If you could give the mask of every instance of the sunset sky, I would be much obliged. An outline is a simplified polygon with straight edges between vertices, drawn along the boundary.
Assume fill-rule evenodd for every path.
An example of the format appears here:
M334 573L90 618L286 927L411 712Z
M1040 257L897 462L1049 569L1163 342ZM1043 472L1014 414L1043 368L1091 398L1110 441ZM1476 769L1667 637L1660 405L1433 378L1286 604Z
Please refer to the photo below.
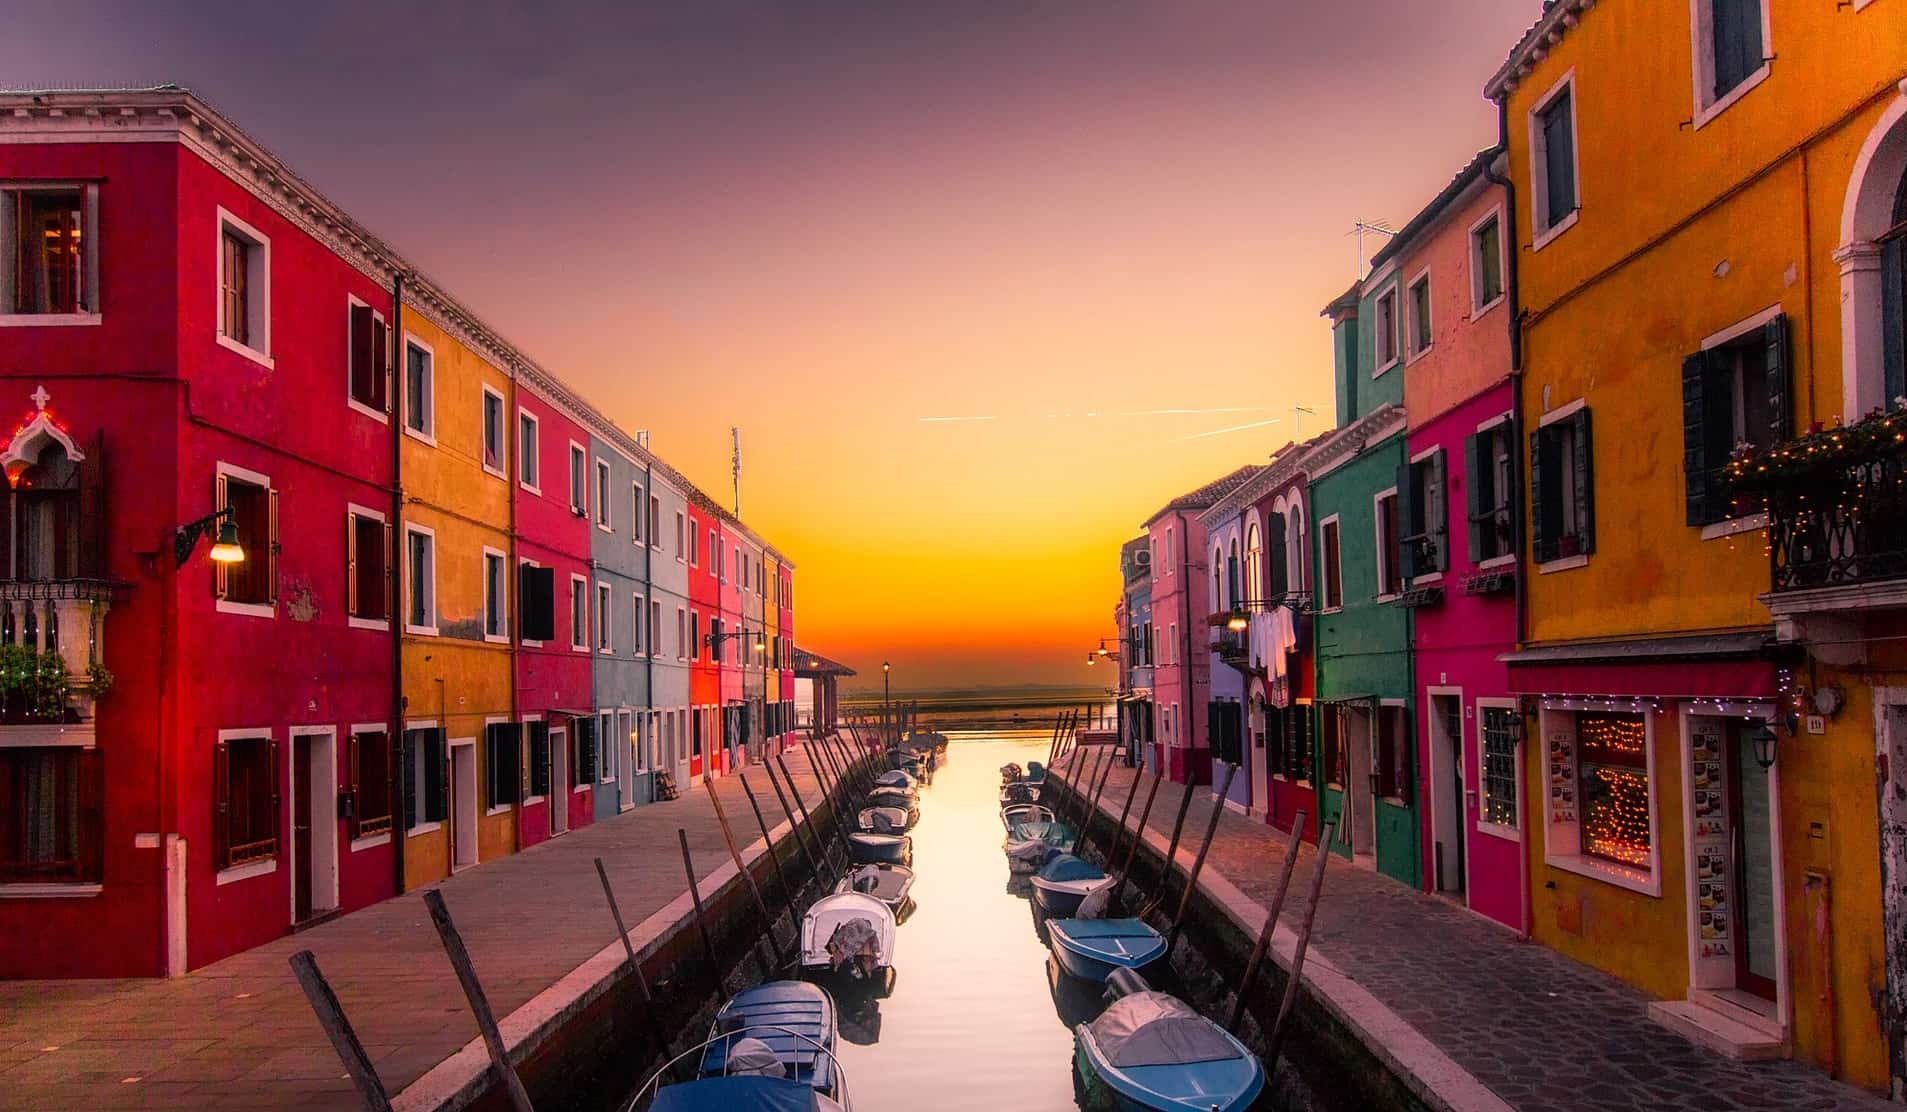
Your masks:
M1330 418L1330 342L1318 310L1357 275L1354 220L1406 220L1478 149L1494 141L1497 120L1480 87L1539 9L1538 0L1242 0L1238 2L718 0L544 6L494 2L203 5L189 18L154 3L33 5L12 13L0 42L0 84L22 88L183 83L211 101L520 345L726 502L730 425L744 430L743 517L796 561L799 641L869 672L891 658L897 686L1106 681L1083 657L1112 627L1118 545L1167 498L1268 453L1294 436L1292 406L1315 406L1306 435Z

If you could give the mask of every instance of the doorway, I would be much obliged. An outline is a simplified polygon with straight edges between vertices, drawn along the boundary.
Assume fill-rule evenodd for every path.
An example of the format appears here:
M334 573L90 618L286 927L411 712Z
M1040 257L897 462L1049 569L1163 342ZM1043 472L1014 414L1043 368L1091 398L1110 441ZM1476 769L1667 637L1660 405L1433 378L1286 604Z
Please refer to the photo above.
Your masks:
M337 769L334 734L327 731L292 735L292 866L291 923L302 924L337 908Z
M1776 1000L1779 956L1775 923L1779 912L1775 887L1774 833L1770 768L1763 768L1757 758L1753 736L1757 726L1729 723L1729 802L1733 891L1739 935L1734 951L1736 987L1769 1001Z
M1466 888L1466 823L1463 808L1466 797L1464 780L1462 702L1460 690L1431 689L1427 705L1430 802L1432 811L1432 876L1436 892L1462 898Z
M550 734L550 827L552 836L569 831L570 766L568 738L566 729L551 729Z
M1373 718L1374 707L1370 703L1342 704L1342 743L1348 762L1348 781L1345 785L1345 825L1351 831L1350 843L1353 857L1374 861L1375 847L1375 823L1376 735Z
M474 738L463 738L450 741L451 774L450 779L451 798L448 809L452 830L452 871L478 864L478 773Z

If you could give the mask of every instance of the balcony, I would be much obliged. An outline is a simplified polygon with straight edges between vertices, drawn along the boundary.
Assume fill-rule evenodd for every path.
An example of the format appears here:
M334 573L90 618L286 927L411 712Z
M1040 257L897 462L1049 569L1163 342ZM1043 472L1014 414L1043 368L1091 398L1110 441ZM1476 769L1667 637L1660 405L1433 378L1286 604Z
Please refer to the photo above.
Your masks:
M1771 590L1760 597L1774 618L1780 640L1804 640L1828 648L1824 661L1853 665L1865 659L1865 642L1880 631L1876 623L1907 621L1907 411L1873 415L1854 425L1813 433L1764 451L1744 452L1729 463L1724 476L1739 514L1766 511Z
M69 738L73 731L90 731L98 698L104 694L112 679L102 665L104 619L112 601L113 584L102 579L0 580L0 727L21 733L38 732Z

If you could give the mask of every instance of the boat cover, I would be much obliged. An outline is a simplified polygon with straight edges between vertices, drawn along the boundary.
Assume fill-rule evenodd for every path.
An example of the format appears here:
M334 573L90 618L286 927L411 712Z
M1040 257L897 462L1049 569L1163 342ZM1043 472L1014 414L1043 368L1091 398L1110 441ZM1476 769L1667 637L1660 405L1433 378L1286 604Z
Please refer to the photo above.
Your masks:
M1055 847L1042 841L1024 841L1011 845L1006 851L1010 868L1014 872L1029 874L1037 872L1054 857L1060 855L1061 851Z
M661 1087L650 1106L651 1112L813 1112L838 1106L822 1097L810 1086L789 1080L754 1076L732 1076L705 1079Z
M1007 837L1010 842L1036 841L1055 846L1070 847L1076 839L1076 832L1068 825L1054 821L1038 820L1016 822L1008 828Z
M1073 914L1076 920L1103 920L1107 914L1116 885L1106 884L1097 887L1087 894Z
M878 833L898 833L907 829L910 824L910 817L907 810L895 807L882 806L865 809L860 817L863 828Z
M786 1069L774 1049L761 1039L750 1037L736 1041L727 1053L726 1068L730 1075L745 1075L778 1078L786 1077Z
M915 779L906 772L899 769L893 769L882 773L876 779L876 783L883 786L892 786L904 788L913 788L916 784Z
M1103 878L1106 874L1096 866L1072 854L1062 854L1044 865L1038 874L1040 878L1050 882L1087 881Z
M1109 1005L1103 1014L1089 1026L1094 1039L1104 1059L1115 1068L1126 1069L1148 1066L1179 1065L1238 1058L1238 1050L1217 1027L1177 998L1162 992L1144 992L1125 996Z
M860 977L870 975L881 966L880 933L874 924L866 919L854 918L837 925L825 945L832 967L837 971Z
M1029 761L1025 774L1024 779L1030 781L1040 781L1044 779L1046 772L1045 768L1039 761Z
M838 893L850 891L872 896L885 902L893 902L904 898L914 875L903 867L870 864L857 867L848 873L837 888Z
M1002 787L1001 798L1003 802L1012 803L1032 803L1038 800L1038 790L1035 786L1022 782L1011 783Z

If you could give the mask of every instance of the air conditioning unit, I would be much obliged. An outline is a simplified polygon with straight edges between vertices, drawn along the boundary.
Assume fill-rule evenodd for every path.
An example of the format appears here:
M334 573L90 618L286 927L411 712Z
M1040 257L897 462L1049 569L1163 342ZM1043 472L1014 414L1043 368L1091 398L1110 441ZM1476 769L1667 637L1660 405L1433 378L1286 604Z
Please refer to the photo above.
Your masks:
M1148 550L1139 550L1134 555L1134 562L1136 566L1144 568L1149 568L1151 564L1151 552Z

